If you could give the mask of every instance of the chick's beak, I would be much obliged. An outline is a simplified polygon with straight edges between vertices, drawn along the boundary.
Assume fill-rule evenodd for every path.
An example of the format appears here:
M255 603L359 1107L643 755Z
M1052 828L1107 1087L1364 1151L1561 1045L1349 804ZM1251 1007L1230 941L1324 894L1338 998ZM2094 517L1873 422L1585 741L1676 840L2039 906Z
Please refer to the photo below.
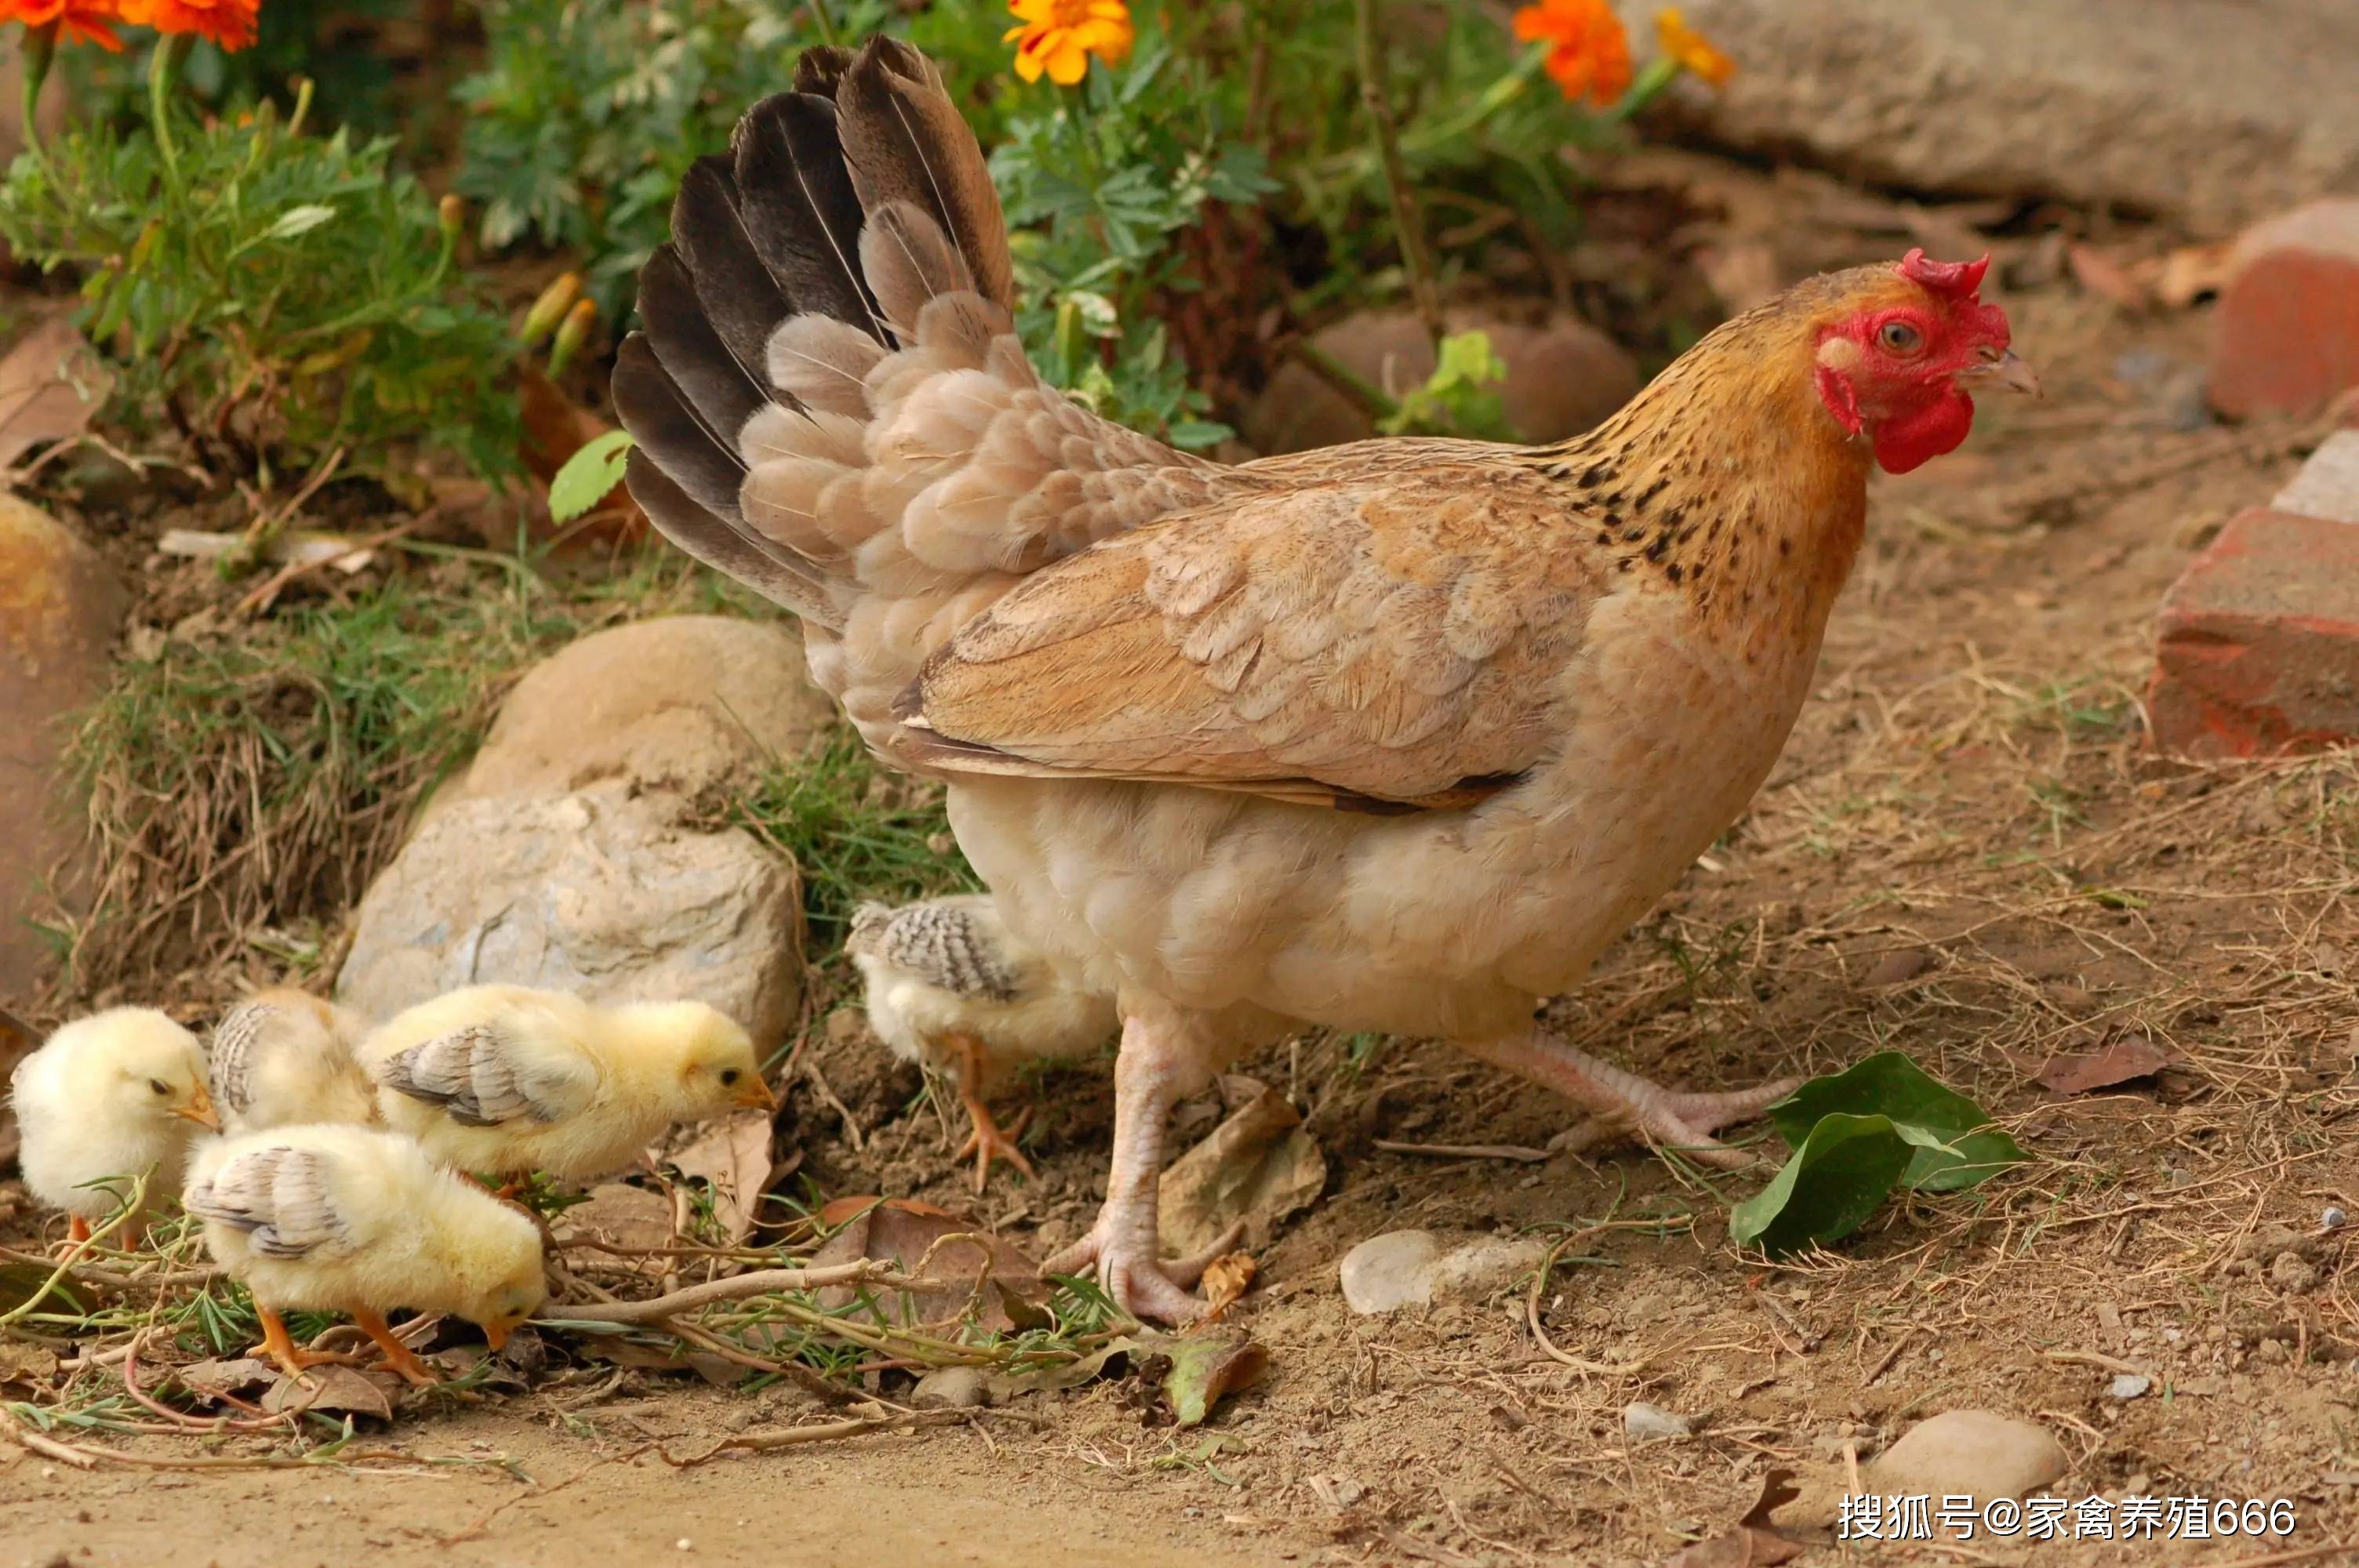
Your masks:
M509 1338L512 1331L506 1326L495 1323L482 1325L487 1346L495 1353L501 1351Z
M186 1104L174 1108L172 1114L181 1117L215 1132L221 1131L221 1125L209 1094L202 1086L199 1086L190 1100Z
M2012 391L2038 397L2043 391L2038 376L2031 365L2011 350L1996 351L1985 349L1982 362L1969 368L1962 373Z
M768 1112L777 1110L777 1103L767 1085L756 1076L731 1102L739 1108Z

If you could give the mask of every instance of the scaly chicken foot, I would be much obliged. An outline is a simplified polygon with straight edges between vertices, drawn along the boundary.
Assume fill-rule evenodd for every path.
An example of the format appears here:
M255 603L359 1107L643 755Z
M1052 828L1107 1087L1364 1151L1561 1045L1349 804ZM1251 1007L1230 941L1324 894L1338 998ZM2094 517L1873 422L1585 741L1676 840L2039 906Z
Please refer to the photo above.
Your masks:
M1092 1271L1115 1303L1136 1318L1178 1325L1201 1316L1207 1303L1192 1291L1210 1260L1235 1246L1236 1227L1199 1254L1169 1260L1159 1257L1158 1195L1167 1121L1175 1103L1200 1085L1204 1072L1201 1054L1190 1051L1169 1024L1154 1025L1136 1015L1126 1018L1115 1067L1115 1126L1106 1199L1089 1234L1044 1262L1041 1272L1071 1275Z
M971 1154L975 1158L973 1190L979 1195L986 1189L991 1164L995 1159L1005 1160L1028 1179L1038 1179L1035 1168L1015 1141L1035 1109L1027 1104L1010 1125L1003 1130L982 1098L984 1044L973 1035L962 1033L949 1036L946 1041L952 1053L961 1096L972 1123L969 1137L951 1158L961 1160Z
M263 1332L263 1341L258 1350L279 1367L284 1373L299 1384L309 1385L305 1373L313 1366L345 1363L346 1358L338 1353L310 1350L296 1345L283 1318L275 1310L257 1304L256 1311Z
M354 1322L383 1351L385 1365L415 1387L433 1387L442 1380L418 1357L410 1348L394 1336L386 1319L378 1314L355 1310L353 1314Z
M1473 1055L1565 1095L1592 1111L1593 1116L1563 1135L1552 1147L1577 1150L1592 1148L1616 1135L1634 1134L1656 1148L1678 1152L1720 1169L1739 1169L1752 1162L1752 1155L1720 1142L1711 1135L1725 1125L1753 1118L1797 1087L1800 1080L1788 1077L1739 1092L1691 1092L1670 1089L1587 1054L1536 1028L1521 1035L1461 1044Z

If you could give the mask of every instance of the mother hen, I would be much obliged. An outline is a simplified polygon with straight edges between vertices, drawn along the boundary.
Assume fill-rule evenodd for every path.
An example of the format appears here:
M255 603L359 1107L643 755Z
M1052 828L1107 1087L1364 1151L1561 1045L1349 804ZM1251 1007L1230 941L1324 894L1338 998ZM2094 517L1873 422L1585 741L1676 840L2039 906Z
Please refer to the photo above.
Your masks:
M1112 1172L1098 1221L1051 1269L1088 1268L1136 1314L1183 1320L1197 1264L1159 1258L1156 1197L1168 1109L1244 1050L1308 1024L1441 1036L1665 1143L1737 1162L1710 1133L1782 1093L1679 1094L1572 1049L1533 1021L1735 818L1769 770L1806 695L1829 610L1860 545L1870 461L1898 472L1957 447L1971 425L1970 383L2030 387L2003 313L1975 297L1984 265L1907 261L1820 277L1712 332L1601 429L1554 448L1391 438L1226 468L1109 424L1038 380L1014 333L1006 232L979 147L924 55L884 38L803 56L794 87L748 112L728 154L695 166L639 286L643 330L623 344L614 393L635 449L630 490L671 540L802 617L811 671L885 759L949 781L953 829L1014 930L1086 984L1118 993L1123 1020Z

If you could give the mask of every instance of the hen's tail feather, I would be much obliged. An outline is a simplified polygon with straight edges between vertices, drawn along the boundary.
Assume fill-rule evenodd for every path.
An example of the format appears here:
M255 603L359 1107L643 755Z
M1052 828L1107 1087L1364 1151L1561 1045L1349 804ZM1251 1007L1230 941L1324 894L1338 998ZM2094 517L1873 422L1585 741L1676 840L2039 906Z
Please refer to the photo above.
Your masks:
M962 256L980 293L1006 309L1014 304L1012 267L1002 209L981 151L931 59L902 42L880 37L836 73L834 98L841 112L844 154L862 207L874 218L882 208L903 202L933 218Z
M718 339L750 383L766 393L763 372L767 339L775 326L796 308L757 251L740 210L732 158L717 155L696 160L684 178L672 211L672 243Z
M750 109L735 132L735 182L747 234L777 283L799 311L848 322L882 343L885 327L856 262L863 213L844 157L835 105L828 97L803 91L775 95Z
M776 603L823 628L837 629L843 624L843 615L826 585L806 563L766 545L752 531L733 525L685 493L641 447L629 453L625 477L632 496L663 533L681 550L717 570L756 589Z

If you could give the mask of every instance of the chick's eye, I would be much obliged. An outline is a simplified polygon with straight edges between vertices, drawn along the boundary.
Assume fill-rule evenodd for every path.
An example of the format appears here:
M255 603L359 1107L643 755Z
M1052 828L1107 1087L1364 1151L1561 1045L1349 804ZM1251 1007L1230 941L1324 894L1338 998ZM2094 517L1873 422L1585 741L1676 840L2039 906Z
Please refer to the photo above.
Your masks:
M1916 327L1903 320L1892 320L1885 323L1878 331L1878 342L1886 351L1897 354L1912 354L1923 346L1923 335Z
M720 1076L720 1081L724 1087L733 1086L739 1080L742 1075L738 1069L731 1068L723 1071Z
M168 1095L170 1087L163 1081L150 1078L149 1086L154 1093L159 1097Z

